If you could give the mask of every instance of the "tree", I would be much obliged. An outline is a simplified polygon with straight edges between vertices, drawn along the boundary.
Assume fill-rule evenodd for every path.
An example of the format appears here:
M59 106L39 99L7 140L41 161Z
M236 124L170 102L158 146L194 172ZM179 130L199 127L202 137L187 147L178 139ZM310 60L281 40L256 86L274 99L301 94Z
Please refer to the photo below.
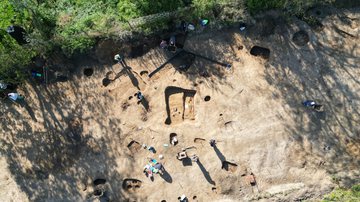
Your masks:
M0 61L2 61L0 64L0 79L7 83L11 83L16 84L20 83L26 78L26 74L25 69L26 65L30 63L31 59L35 54L31 49L21 46L13 39L12 39L8 33L3 30L1 30L0 36L1 40L0 47Z

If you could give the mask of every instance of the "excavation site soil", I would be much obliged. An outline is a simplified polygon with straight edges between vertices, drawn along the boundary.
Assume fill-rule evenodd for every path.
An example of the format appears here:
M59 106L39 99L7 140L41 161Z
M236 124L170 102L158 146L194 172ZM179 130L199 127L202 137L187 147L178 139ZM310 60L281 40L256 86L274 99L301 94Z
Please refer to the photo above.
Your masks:
M177 201L184 196L190 201L296 201L321 198L338 186L348 187L360 181L360 50L359 43L360 12L356 10L335 10L328 8L319 8L310 12L319 22L312 26L296 18L288 19L272 13L253 19L242 32L239 27L190 33L183 37L183 49L173 53L160 48L158 39L124 44L107 40L100 41L88 57L81 56L74 60L65 60L59 55L52 58L52 66L57 68L52 72L59 80L50 80L48 85L32 80L19 90L25 97L25 104L19 105L6 100L2 105L0 121L1 129L0 197L2 201ZM151 179L145 175L144 168L149 162L150 157L163 165L164 171ZM306 107L301 103L305 100L313 100L322 105L321 112ZM119 51L125 54L126 69L112 60ZM138 90L145 97L138 102ZM209 145L211 139L215 139L215 144Z

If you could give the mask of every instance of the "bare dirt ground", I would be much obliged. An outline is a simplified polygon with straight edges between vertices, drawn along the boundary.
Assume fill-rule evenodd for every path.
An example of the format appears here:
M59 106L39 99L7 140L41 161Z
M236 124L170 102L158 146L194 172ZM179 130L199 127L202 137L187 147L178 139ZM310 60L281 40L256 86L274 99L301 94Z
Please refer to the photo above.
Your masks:
M191 35L186 40L184 49L221 61L232 63L231 71L197 56L187 73L176 70L177 61L171 62L149 79L147 75L168 58L164 51L156 48L135 59L125 59L129 67L118 79L113 72L121 71L120 65L98 65L86 57L73 62L70 81L51 84L46 87L30 82L22 90L28 103L23 107L5 101L1 108L1 154L0 197L2 201L90 201L105 200L105 195L113 201L176 201L183 193L192 201L291 201L307 199L319 199L338 185L347 186L359 182L360 150L360 42L359 37L360 11L336 11L324 8L318 12L314 11L323 26L315 29L298 19L287 19L271 14L255 21L248 27L246 36L237 29L228 29ZM163 176L155 175L153 182L144 175L143 168L147 162L147 157L155 158L163 164L167 172ZM175 155L188 146L188 155L197 154L200 162L183 165ZM301 103L304 99L315 99L324 105L324 112L317 112L304 108ZM256 45L270 49L270 58L264 59L250 55L250 49ZM138 104L134 95L140 88L148 103ZM179 143L175 146L170 145L170 133L176 133ZM152 145L156 150L156 155L142 148L142 144ZM255 176L257 184L252 187L247 179L252 172ZM82 71L86 68L93 68L94 72L91 76L85 76ZM103 81L107 74L110 79L116 79L105 87ZM208 142L212 137L218 141L216 147L211 147ZM302 29L306 34L294 39L294 34ZM166 96L166 90L168 86L176 87ZM224 161L228 161L227 170L221 168ZM204 71L210 77L202 77ZM160 154L164 156L163 160L158 159ZM189 94L189 89L197 92Z

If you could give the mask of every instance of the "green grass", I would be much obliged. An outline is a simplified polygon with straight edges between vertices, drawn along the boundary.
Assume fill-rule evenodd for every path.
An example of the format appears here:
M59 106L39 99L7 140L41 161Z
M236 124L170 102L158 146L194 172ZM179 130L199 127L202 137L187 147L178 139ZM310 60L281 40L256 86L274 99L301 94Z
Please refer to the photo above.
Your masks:
M354 185L351 189L347 190L338 188L334 190L329 194L325 196L324 195L323 202L335 202L339 201L344 202L356 202L360 201L360 184L356 185Z

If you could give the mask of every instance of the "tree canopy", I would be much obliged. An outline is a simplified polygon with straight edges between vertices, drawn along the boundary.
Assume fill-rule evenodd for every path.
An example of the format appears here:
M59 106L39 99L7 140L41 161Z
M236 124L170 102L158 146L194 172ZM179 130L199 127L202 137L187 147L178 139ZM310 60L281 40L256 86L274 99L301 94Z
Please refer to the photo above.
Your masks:
M15 80L19 81L26 76L21 73L34 55L45 55L56 47L60 48L66 56L70 56L77 52L87 52L95 43L97 38L109 37L117 32L131 29L127 25L129 20L140 17L163 12L176 11L185 7L192 7L191 11L185 14L186 17L195 19L201 17L212 18L215 6L221 4L231 4L234 0L159 0L155 1L151 0L2 0L0 7L0 38L1 42L0 47L0 58L3 62L0 66L0 80ZM308 0L304 1L298 0L293 1L287 0L243 0L243 4L237 4L246 6L249 11L254 14L260 11L264 10L277 8L281 9L288 8L301 8L305 5L311 5L317 3L323 0ZM4 31L11 25L16 25L25 29L28 34L29 43L22 46L18 44ZM166 27L168 23L165 21L161 22L157 22L140 25L139 30L145 33L151 33L154 27ZM327 2L332 0L324 0Z

